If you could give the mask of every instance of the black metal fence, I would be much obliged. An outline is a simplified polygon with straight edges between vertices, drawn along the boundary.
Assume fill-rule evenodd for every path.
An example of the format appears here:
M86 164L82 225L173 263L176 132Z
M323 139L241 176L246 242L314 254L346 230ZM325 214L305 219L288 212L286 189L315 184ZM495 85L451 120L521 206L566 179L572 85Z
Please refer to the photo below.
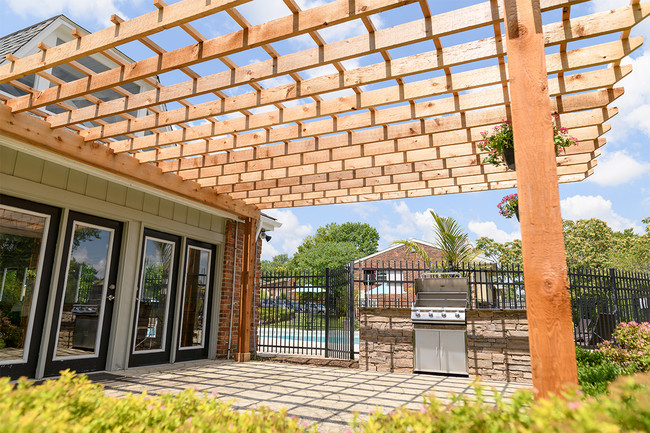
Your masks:
M465 263L455 267L448 264L438 263L431 269L425 267L424 263L404 261L366 261L355 264L353 271L355 289L359 295L360 307L410 308L414 299L414 280L426 272L458 272L469 280L469 309L526 309L523 275L523 269L517 266L498 266L494 264L474 263ZM633 321L650 321L650 274L618 271L613 269L596 269L570 268L568 273L576 343L586 347L595 347L598 343L611 338L611 334L618 323Z
M354 353L358 351L358 332L355 332L355 306L352 279L349 265L331 270L327 269L321 273L285 272L262 273L260 279L260 298L257 310L257 352L291 354L316 355L332 358L354 359Z

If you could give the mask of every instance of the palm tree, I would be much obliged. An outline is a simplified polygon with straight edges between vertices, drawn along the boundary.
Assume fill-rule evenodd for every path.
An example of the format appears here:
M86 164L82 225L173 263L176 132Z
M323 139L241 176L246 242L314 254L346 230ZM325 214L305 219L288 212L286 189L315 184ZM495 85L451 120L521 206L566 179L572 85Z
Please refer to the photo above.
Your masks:
M430 212L434 220L433 228L435 237L434 246L442 251L442 260L447 263L451 262L455 266L462 262L470 262L480 254L480 251L473 247L468 236L463 230L459 223L453 217L444 217L440 216L433 211ZM419 244L412 240L396 240L391 243L405 246L405 254L408 258L412 255L419 256L425 263L430 270L433 266L432 259L424 249Z

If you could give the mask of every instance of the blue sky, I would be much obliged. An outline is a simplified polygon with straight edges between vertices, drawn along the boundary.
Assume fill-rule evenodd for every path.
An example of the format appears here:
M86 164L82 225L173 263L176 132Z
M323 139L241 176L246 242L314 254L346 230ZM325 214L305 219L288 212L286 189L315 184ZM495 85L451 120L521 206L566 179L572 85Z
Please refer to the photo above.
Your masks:
M563 217L571 219L598 218L605 220L615 231L631 227L638 232L642 231L641 219L650 215L650 42L646 43L627 60L635 65L633 72L620 83L627 91L614 105L619 107L620 113L609 121L613 129L605 135L608 142L598 160L594 175L582 182L560 185ZM273 240L264 246L263 259L279 253L292 254L305 236L314 233L317 228L330 222L356 221L369 223L378 229L381 236L380 247L386 247L392 240L411 237L428 240L432 239L430 208L443 215L454 217L474 239L480 236L489 236L499 241L511 240L519 236L519 226L516 220L507 220L499 215L496 205L503 196L515 190L500 190L368 203L273 210L266 211L284 224L273 235ZM7 34L62 12L87 30L94 31L110 25L110 15L116 13L126 19L154 10L151 0L1 0L0 34ZM255 0L237 8L252 24L287 15L289 11L280 0ZM197 21L196 26L206 37L213 37L240 29L228 16L219 14ZM372 17L377 28L384 28L421 18L418 6L414 5ZM572 17L629 5L627 0L597 0L572 7ZM321 31L322 36L329 42L354 36L367 30L360 23L356 22ZM189 37L171 31L151 37L168 51L190 43ZM307 37L299 37L273 46L282 54L311 47L314 43ZM240 65L266 60L269 56L259 48L231 57ZM441 2L430 0L430 7L434 14L479 2L475 1ZM137 42L121 47L125 53L136 59L149 57L153 54ZM348 69L380 61L377 57L369 57L345 62ZM650 37L650 19L633 30L632 36L643 35L647 42ZM195 67L197 72L204 74L224 67L213 62ZM305 72L302 76L306 78L333 72L332 66ZM183 79L176 72L160 76L165 86ZM299 4L305 9L327 2L320 0L300 0ZM265 82L266 87L287 83L287 79L281 77ZM415 53L405 48L390 53L396 58ZM545 15L545 21L557 21L559 13ZM477 29L472 36L478 38L492 36ZM442 41L447 46L457 44L451 36ZM226 93L235 94L251 89L231 89ZM432 46L412 48L419 51L432 50ZM569 45L569 49L580 47L579 41ZM204 101L201 97L191 99L195 103Z

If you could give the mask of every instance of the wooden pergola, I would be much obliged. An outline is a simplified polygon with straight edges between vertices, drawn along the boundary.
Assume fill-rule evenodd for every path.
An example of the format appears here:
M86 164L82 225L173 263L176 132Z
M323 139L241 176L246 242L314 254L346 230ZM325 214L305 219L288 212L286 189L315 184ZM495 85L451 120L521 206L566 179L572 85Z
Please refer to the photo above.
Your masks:
M643 43L640 37L630 38L630 29L650 13L650 4L632 0L630 5L617 10L572 18L571 7L586 0L492 0L433 16L426 0L337 0L303 11L295 0L283 0L291 15L253 26L235 7L250 0L183 0L169 5L156 0L151 12L127 21L113 15L113 26L91 34L77 28L73 40L51 47L39 44L39 53L21 59L9 54L0 69L0 83L9 83L27 94L11 98L0 95L0 133L65 156L243 217L247 225L240 341L240 359L247 359L246 344L250 327L255 230L261 209L370 201L519 187L534 380L543 395L576 378L575 368L565 368L572 361L572 340L566 278L557 182L580 182L592 173L609 127L606 123L618 110L610 106L624 91L615 84L632 70L620 61ZM517 172L482 164L481 133L506 118L512 119L517 146ZM242 30L208 40L191 23L217 13L220 19L232 19ZM558 126L566 127L580 142L556 158L551 143L550 113L559 113ZM368 33L329 43L318 33L323 28L358 20ZM371 17L398 7L421 15L409 22L385 29L376 28ZM120 63L112 49L137 41L152 51L152 55L130 64ZM168 52L148 36L180 30L194 42ZM95 74L76 60L99 53L118 63L118 67ZM289 53L279 52L272 44L300 36L313 40L313 47ZM230 57L252 49L262 49L269 57L241 67ZM85 75L80 79L66 83L52 74L52 68L65 64ZM38 91L17 80L35 73L51 82L51 87ZM191 66L215 61L225 65L222 71L201 76ZM156 89L132 94L123 85L144 79ZM186 77L162 86L153 76L177 71ZM344 61L369 56L378 62L348 70ZM415 54L397 58L390 52L409 45ZM111 88L120 97L102 101L96 93ZM337 71L326 75L308 73L327 64ZM281 79L289 83L267 88L268 79ZM492 36L476 40L476 31L487 29ZM92 102L81 108L69 102L80 98ZM135 117L132 112L146 109L146 116ZM595 38L610 34L621 34L615 38ZM200 96L198 104L188 99Z

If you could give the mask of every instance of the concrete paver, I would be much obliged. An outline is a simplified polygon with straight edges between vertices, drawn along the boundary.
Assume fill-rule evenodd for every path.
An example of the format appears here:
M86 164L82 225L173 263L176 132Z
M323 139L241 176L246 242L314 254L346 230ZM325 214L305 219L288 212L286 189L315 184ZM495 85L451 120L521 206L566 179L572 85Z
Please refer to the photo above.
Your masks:
M131 369L113 374L105 373L89 376L92 380L104 384L107 395L122 396L129 392L140 392L145 390L152 395L165 392L176 393L188 388L215 394L219 400L233 401L232 406L236 410L265 406L274 410L287 409L287 414L299 417L304 423L318 423L319 432L326 433L344 432L354 417L354 412L358 412L360 419L366 419L370 413L380 410L385 413L402 406L419 411L423 402L422 395L432 393L444 401L449 400L451 393L473 396L472 378L396 373L370 372L348 369L261 362L236 363L231 361L201 361L182 365ZM482 382L487 386L509 395L516 390L528 386L524 384L498 382Z

